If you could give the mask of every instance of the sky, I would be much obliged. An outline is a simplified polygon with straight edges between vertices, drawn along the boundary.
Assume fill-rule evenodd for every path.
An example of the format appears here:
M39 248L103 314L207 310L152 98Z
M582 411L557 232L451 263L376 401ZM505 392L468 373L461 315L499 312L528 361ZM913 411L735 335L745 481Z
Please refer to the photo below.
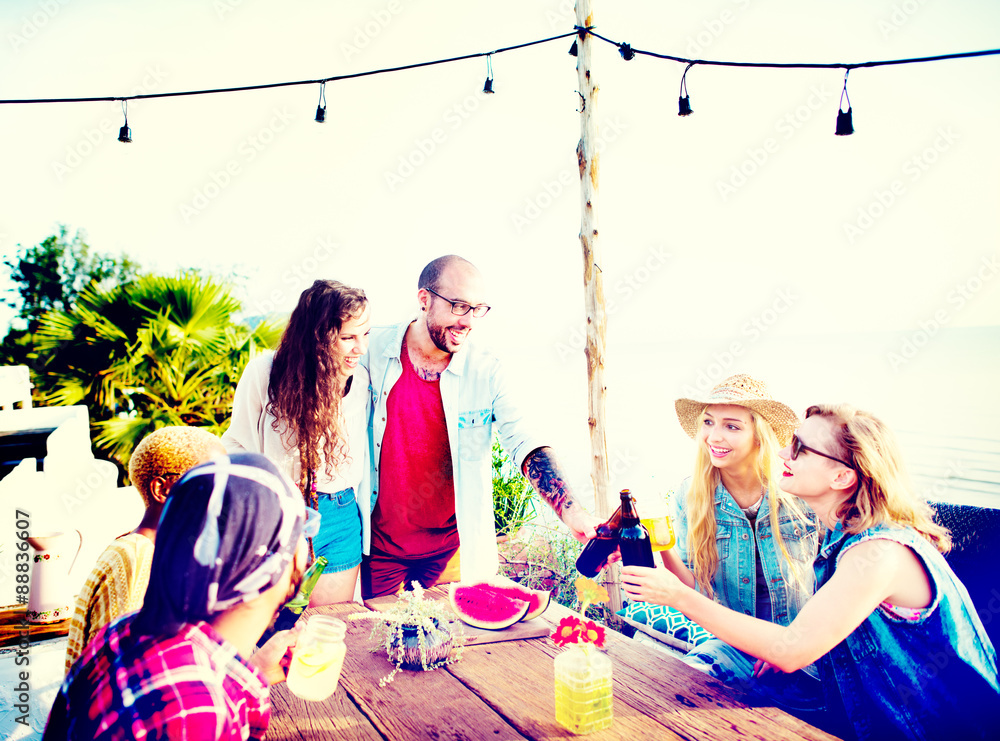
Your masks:
M740 350L770 377L790 385L805 366L832 389L863 389L867 371L850 358L851 344L894 332L878 349L880 394L891 395L895 371L932 345L945 356L944 330L982 331L995 361L1000 321L1000 95L1000 56L853 70L847 80L855 134L834 136L844 70L788 70L694 66L686 77L693 115L676 115L683 64L641 56L625 62L613 46L595 40L593 54L600 161L597 257L608 305L608 357L638 362L636 348L676 348L670 368L657 368L663 398L710 386L714 368L740 370ZM334 278L365 288L377 323L394 322L414 313L416 278L422 266L439 254L460 253L484 270L494 310L477 331L529 382L533 369L569 364L585 389L580 199L575 150L580 135L576 69L568 38L492 56L495 95L483 94L486 58L329 83L325 124L314 122L318 84L257 91L133 101L127 110L133 143L116 141L123 114L120 102L0 106L0 248L5 257L52 234L60 223L84 231L94 250L130 256L148 269L168 272L193 266L234 278L248 315L289 309L314 278ZM0 8L0 99L126 95L316 79L487 51L570 32L575 22L572 3L562 0L509 0L502 4L449 0L171 0L5 0ZM987 0L804 3L799 0L593 1L596 31L633 47L681 57L748 62L862 62L1000 48L1000 4ZM966 383L951 374L964 371L943 360L926 368L919 383ZM794 352L798 342L810 343L810 358Z

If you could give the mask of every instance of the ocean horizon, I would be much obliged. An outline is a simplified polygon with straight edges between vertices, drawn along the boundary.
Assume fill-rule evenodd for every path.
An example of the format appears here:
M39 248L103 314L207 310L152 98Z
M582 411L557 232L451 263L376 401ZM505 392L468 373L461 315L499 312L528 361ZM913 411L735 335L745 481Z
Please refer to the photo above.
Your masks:
M719 381L736 373L748 373L766 382L773 396L792 408L800 417L811 404L846 402L879 416L898 436L915 489L926 499L1000 507L1000 395L995 384L1000 361L1000 327L941 328L932 335L918 331L892 331L813 336L765 336L734 349L732 341L677 340L615 343L611 331L606 357L606 436L612 496L625 487L654 506L691 471L694 444L678 425L673 400L704 395ZM590 509L594 507L587 414L587 372L581 341L539 345L500 344L491 348L501 358L528 415L545 432L576 493Z

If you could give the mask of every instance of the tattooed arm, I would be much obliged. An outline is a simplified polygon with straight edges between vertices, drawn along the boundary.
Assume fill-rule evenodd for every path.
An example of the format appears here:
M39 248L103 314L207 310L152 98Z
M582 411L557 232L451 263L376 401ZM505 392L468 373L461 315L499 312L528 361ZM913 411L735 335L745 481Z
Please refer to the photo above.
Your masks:
M563 522L567 525L578 540L585 542L595 536L595 528L602 520L586 511L575 498L557 461L551 448L543 447L534 450L524 459L523 472L537 492L553 509Z

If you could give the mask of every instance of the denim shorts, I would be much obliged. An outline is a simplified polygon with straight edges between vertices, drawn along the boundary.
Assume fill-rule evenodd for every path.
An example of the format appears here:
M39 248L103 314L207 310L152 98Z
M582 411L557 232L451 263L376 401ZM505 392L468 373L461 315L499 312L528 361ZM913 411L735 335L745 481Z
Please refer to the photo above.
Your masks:
M321 514L320 531L313 540L314 557L325 556L328 560L325 574L348 570L360 564L362 551L362 528L360 512L352 487L333 494L318 492L318 509Z

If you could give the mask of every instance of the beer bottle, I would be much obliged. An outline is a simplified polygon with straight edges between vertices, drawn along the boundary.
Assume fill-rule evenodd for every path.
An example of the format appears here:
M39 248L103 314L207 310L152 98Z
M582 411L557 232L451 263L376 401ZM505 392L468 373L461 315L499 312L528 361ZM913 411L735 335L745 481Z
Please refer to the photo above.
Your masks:
M323 556L318 556L306 571L299 589L294 597L281 608L272 624L263 634L257 644L259 648L278 631L290 629L294 626L303 611L308 605L311 594L328 562L327 558Z
M651 567L655 566L650 538L647 530L641 523L632 497L629 490L621 490L621 529L619 533L619 544L623 565Z
M606 522L596 526L596 536L585 545L576 561L576 567L579 573L589 578L595 578L604 567L610 554L614 552L618 546L618 532L620 531L622 511L620 506Z

